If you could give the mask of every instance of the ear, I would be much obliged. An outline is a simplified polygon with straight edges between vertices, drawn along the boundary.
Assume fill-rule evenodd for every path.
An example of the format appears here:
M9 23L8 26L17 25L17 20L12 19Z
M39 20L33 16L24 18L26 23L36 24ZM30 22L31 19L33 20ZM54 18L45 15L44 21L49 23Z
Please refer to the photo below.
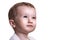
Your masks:
M10 19L9 21L10 25L14 28L16 27L15 23L13 19Z

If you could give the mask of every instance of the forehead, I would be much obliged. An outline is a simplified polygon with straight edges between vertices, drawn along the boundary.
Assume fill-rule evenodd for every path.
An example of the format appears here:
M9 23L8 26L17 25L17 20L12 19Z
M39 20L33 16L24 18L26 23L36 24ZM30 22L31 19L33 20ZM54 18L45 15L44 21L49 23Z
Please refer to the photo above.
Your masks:
M36 13L36 12L35 8L27 6L21 6L17 7L17 14L24 15L22 14L26 14L29 15L27 14L31 15L35 15Z

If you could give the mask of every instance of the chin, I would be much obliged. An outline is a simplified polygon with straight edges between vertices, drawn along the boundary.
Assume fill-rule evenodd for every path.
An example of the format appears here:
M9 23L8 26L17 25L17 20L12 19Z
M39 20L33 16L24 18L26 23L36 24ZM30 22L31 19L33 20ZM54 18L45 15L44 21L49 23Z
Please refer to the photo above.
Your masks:
M32 32L36 29L31 29L26 31L29 33Z

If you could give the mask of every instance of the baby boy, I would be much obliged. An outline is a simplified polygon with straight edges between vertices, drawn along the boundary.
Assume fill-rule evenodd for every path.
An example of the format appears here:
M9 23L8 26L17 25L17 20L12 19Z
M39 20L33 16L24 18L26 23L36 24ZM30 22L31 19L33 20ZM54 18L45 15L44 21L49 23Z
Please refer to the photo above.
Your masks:
M34 39L30 37L29 39L28 34L34 30L36 26L36 11L35 7L31 4L26 2L20 2L22 3L17 3L14 5L12 6L14 7L11 7L8 14L9 20L10 25L12 26L15 32L15 34L9 39L12 40L34 40Z

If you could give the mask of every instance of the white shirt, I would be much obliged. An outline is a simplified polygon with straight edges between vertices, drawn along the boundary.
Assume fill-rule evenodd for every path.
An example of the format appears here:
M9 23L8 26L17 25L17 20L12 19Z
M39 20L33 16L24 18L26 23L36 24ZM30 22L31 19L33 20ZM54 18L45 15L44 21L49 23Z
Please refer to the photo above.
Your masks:
M9 39L12 40L22 40L15 34ZM34 38L30 37L28 38L31 40L36 40Z

